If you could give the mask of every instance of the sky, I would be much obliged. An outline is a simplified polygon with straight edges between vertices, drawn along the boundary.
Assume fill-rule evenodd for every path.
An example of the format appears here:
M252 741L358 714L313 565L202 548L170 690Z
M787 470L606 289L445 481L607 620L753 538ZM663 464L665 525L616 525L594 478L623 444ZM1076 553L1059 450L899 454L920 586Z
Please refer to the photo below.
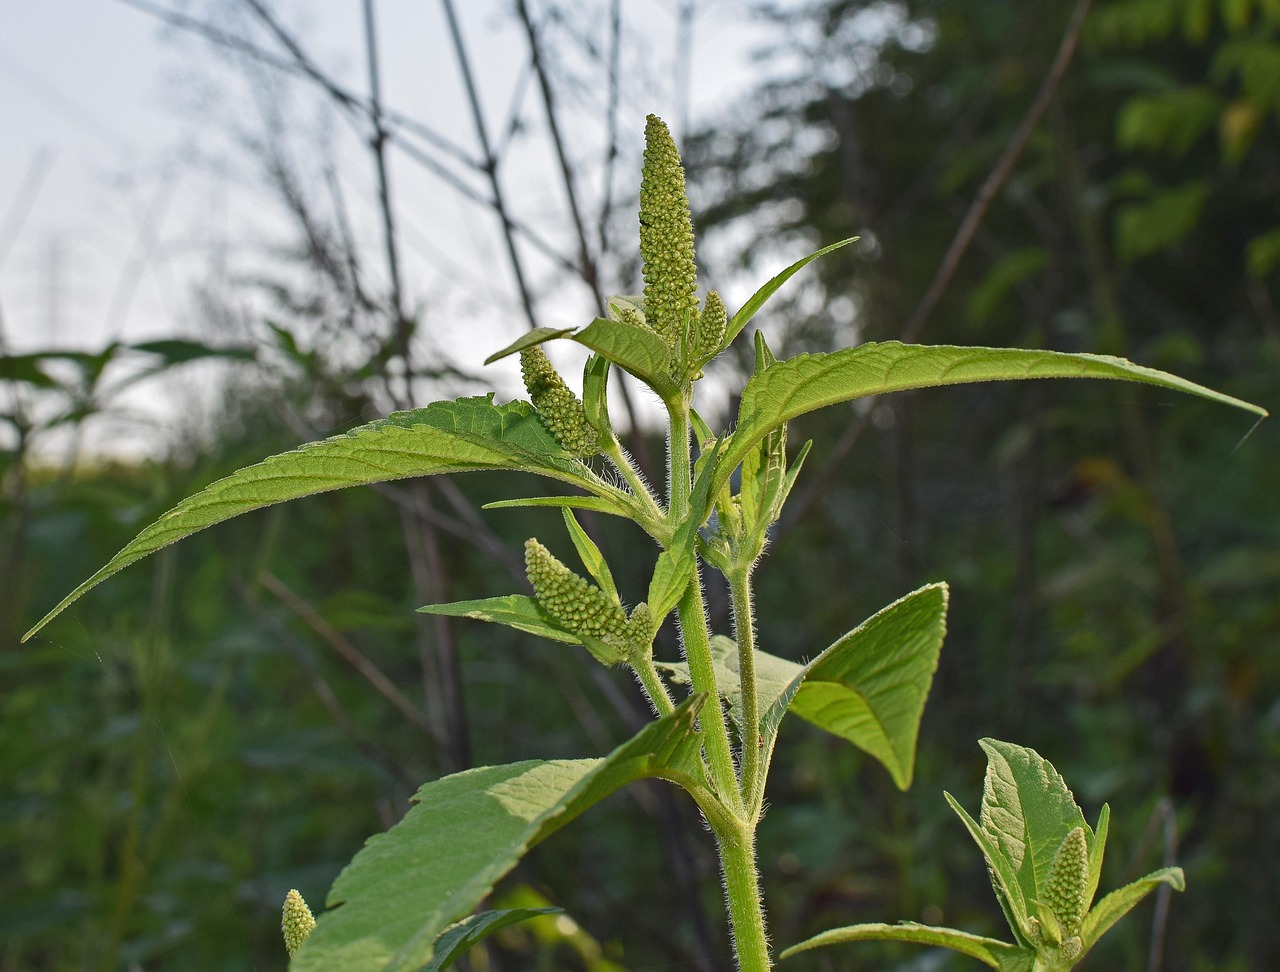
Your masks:
M312 87L265 68L256 82L207 40L162 22L157 13L176 13L210 23L279 57L287 56L242 0L46 0L10 5L0 46L0 304L6 345L13 351L77 348L174 336L210 338L197 298L200 288L244 280L277 258L291 231L245 143L287 131L286 149L306 170L317 144L332 158L360 247L376 253L381 241L374 174L358 128ZM463 370L478 372L484 357L525 330L498 222L403 153L391 152L390 169L408 298L429 319L434 339ZM741 95L755 75L752 52L768 38L766 27L736 0L630 0L623 4L623 98L619 116L623 147L612 192L635 174L645 112L656 111L678 128L703 123ZM520 217L572 254L563 190L543 128L541 102L527 68L525 40L504 1L473 0L456 4L491 133L513 117L522 122L501 175ZM380 0L375 5L384 105L454 142L473 159L481 155L440 3ZM565 0L571 16L547 29L556 43L566 135L585 199L600 199L603 169L602 78L584 50L607 39L609 4L603 0ZM270 0L268 4L327 75L361 96L368 92L361 0ZM568 286L547 260L524 248L542 324L584 324L590 311L585 291ZM124 399L140 424L133 438L157 436L153 413L167 409L174 390L152 384ZM429 154L480 193L488 194L482 175L432 148ZM690 58L676 57L680 8L693 8ZM259 90L282 83L280 118L267 117ZM548 7L532 0L535 19Z

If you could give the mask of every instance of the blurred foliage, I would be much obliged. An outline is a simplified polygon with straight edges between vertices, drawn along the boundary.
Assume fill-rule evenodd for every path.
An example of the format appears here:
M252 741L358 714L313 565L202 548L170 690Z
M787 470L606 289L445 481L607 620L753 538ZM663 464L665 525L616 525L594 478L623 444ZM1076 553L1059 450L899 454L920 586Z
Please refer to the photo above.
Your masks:
M1163 949L1170 972L1278 968L1280 737L1280 440L1273 419L1250 436L1234 414L1131 386L1056 384L938 390L804 419L792 441L818 440L792 502L805 516L782 524L758 582L761 648L791 658L811 657L858 620L926 580L952 583L951 629L922 730L915 786L904 795L854 748L797 724L782 735L760 850L773 941L785 946L832 925L905 918L993 933L1002 920L963 833L938 797L944 787L973 806L983 773L975 739L988 734L1036 747L1070 779L1090 820L1102 802L1152 811L1118 820L1103 884L1119 885L1163 862L1162 797L1171 798L1188 892L1174 901ZM316 903L364 838L399 818L414 787L449 765L435 737L401 717L276 590L290 590L418 704L424 697L424 641L399 504L370 490L326 495L226 524L115 578L33 643L17 648L14 636L167 507L234 467L378 412L394 335L370 305L342 362L320 353L348 323L331 308L317 333L303 326L319 302L291 292L257 355L261 367L234 380L213 442L143 463L57 466L28 452L48 430L16 411L17 442L3 457L4 639L0 646L0 970L283 968L278 906L291 886ZM1065 80L923 332L922 340L1121 353L1276 409L1280 324L1280 5L1248 0L1098 0ZM778 247L865 238L809 268L790 300L760 318L778 355L896 336L928 285L965 209L1011 137L1059 44L1069 4L830 0L775 12L777 45L761 56L761 87L686 152L702 231L727 240L744 266L777 265ZM552 840L520 867L510 898L564 907L573 920L514 930L486 960L492 969L591 968L726 967L718 874L693 811L646 785L586 817L572 840ZM626 734L633 688L560 649L485 626L455 628L474 763L603 752ZM91 392L107 363L89 353L66 364L6 357L0 376L71 428L104 406ZM438 533L454 597L502 593L513 581L471 536ZM965 962L873 945L788 963L808 969L964 969ZM1106 938L1082 969L1145 967L1151 905ZM510 550L534 532L556 535L556 510L484 514ZM640 537L604 520L593 525L627 600L641 595L623 555ZM456 480L471 507L524 486L484 476ZM824 470L823 453L861 427L853 453ZM136 351L181 368L187 346ZM525 687L553 670L564 690L554 695ZM670 892L677 861L699 900Z

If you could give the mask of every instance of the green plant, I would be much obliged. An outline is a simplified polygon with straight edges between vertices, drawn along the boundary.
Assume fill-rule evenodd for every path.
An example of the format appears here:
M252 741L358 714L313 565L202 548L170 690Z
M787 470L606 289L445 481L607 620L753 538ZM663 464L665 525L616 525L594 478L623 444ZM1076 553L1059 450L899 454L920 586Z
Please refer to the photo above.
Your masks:
M652 723L601 760L538 760L472 769L424 785L403 821L370 841L335 881L325 909L293 960L296 970L409 970L442 968L465 947L519 915L471 912L530 848L618 789L635 780L658 777L681 786L697 803L717 841L739 969L756 971L771 968L756 862L756 836L779 725L788 710L855 745L883 764L901 789L911 784L919 723L944 636L948 589L937 583L907 594L842 637L805 666L757 650L752 605L752 577L810 446L787 455L788 421L826 405L902 390L971 382L1054 377L1094 377L1146 382L1265 414L1256 406L1115 357L1006 349L916 346L892 341L777 361L757 331L754 372L745 385L733 430L715 435L693 407L693 389L706 364L730 345L774 292L811 260L852 241L845 240L800 260L766 283L731 319L714 291L698 306L691 222L678 155L663 123L649 118L639 216L645 294L611 299L608 314L579 329L535 329L489 360L519 353L531 402L494 403L492 395L434 403L262 461L213 484L153 523L34 627L28 637L97 583L175 540L249 510L331 489L446 472L522 469L568 485L580 493L509 500L492 507L561 507L566 529L591 579L576 575L535 539L526 544L526 566L533 592L429 606L424 611L485 620L584 648L599 662L632 670L657 714ZM613 430L607 407L607 384L613 367L627 371L659 395L669 418L667 484L661 495L645 482ZM574 516L577 509L628 518L650 535L658 550L645 597L628 613L604 557ZM699 563L718 570L728 580L734 615L734 637L711 634ZM579 400L552 367L540 344L566 338L590 349ZM682 660L660 663L653 655L655 633L673 612L678 617Z

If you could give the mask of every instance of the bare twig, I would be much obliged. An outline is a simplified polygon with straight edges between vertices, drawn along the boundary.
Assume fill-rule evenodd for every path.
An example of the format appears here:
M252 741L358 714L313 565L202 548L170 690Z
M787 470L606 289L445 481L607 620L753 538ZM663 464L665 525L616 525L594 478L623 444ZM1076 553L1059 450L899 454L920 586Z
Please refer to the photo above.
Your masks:
M419 729L430 733L431 727L421 710L408 699L381 670L301 597L271 573L265 571L258 577L263 586L275 596L342 657L378 692Z

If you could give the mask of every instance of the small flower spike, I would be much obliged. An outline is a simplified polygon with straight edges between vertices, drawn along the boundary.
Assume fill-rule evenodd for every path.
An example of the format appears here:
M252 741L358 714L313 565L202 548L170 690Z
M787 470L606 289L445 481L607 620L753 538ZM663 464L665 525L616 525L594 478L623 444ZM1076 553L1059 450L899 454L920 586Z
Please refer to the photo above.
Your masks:
M309 908L299 892L294 888L287 893L283 906L281 926L285 945L290 956L300 947L316 926L316 922Z
M526 572L540 606L565 629L599 644L588 648L603 664L616 664L625 660L631 644L631 629L626 613L616 600L568 568L537 540L530 538L525 545Z
M693 324L691 335L689 357L694 364L699 365L711 359L719 350L727 329L727 311L719 294L715 290L708 292L701 314Z
M1087 907L1085 896L1089 881L1088 850L1083 828L1077 826L1068 833L1060 845L1051 863L1044 891L1044 903L1052 910L1065 938L1075 935L1084 917Z
M640 245L645 285L646 322L674 349L689 326L697 318L696 277L693 231L682 166L675 144L665 123L652 114L647 118L640 198Z
M538 345L520 351L522 378L540 419L559 445L575 457L584 458L597 454L600 448L598 434L588 425L583 405L555 370L545 352Z

